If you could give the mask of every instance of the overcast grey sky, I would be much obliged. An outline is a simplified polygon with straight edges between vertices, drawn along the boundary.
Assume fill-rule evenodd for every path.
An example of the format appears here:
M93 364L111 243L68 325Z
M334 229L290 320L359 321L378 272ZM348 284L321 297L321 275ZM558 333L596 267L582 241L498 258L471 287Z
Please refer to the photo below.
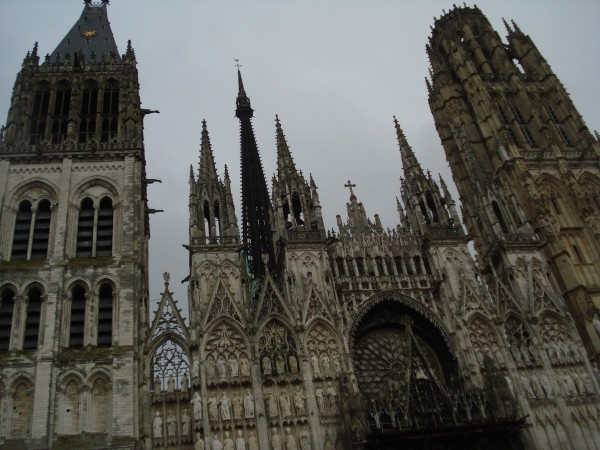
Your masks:
M234 116L237 85L234 59L239 57L247 91L255 111L254 127L267 178L271 179L275 166L275 113L279 115L298 169L312 174L318 186L326 225L333 228L336 214L344 216L349 193L343 185L350 178L370 217L379 212L385 226L395 226L398 221L395 204L402 169L392 119L396 114L423 167L452 181L429 109L424 81L428 65L425 48L433 18L453 6L451 1L379 0L218 0L112 0L108 15L121 54L130 38L137 54L143 107L162 111L145 119L147 176L164 180L149 187L149 206L166 212L151 216L150 267L150 296L156 300L162 291L162 272L171 271L171 288L179 302L186 306L186 286L178 282L187 276L187 255L181 244L187 242L188 165L198 165L201 119L206 118L220 177L226 163L231 173L235 200L239 206L239 146L238 123ZM589 128L600 129L600 35L600 0L491 0L477 2L501 36L506 35L500 18L514 19L532 38L568 90ZM12 87L24 55L38 40L41 54L51 53L80 15L83 0L1 0L0 5L0 123L5 124Z

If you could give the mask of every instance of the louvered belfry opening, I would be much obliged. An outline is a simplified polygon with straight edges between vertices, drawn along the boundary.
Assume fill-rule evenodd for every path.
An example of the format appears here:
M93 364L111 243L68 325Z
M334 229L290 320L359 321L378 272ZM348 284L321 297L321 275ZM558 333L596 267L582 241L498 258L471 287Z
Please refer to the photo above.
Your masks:
M5 351L9 350L14 306L14 292L9 288L5 288L2 292L0 298L0 351Z
M89 197L82 200L80 208L77 232L77 242L76 257L92 257L94 220L94 209L93 202Z
M71 85L66 81L60 82L56 93L52 122L52 143L57 144L62 142L67 138L68 128L68 123L70 110L71 94Z
M83 347L84 342L86 303L86 291L84 287L80 285L76 285L72 290L71 295L70 325L69 332L69 339L68 346L72 348L78 348Z
M15 223L15 227L13 237L13 243L11 255L11 260L27 260L29 240L32 216L32 205L28 200L24 200L19 205Z
M119 110L119 88L117 82L114 80L109 80L104 89L102 111L102 121L101 142L108 142L112 139L117 137Z
M31 248L31 259L46 259L48 255L48 245L50 233L51 211L51 206L49 200L44 199L38 203L34 227L34 231Z
M113 290L110 284L104 283L100 288L99 292L98 311L98 334L97 345L103 347L112 346L113 312Z
M108 197L104 197L100 201L96 231L96 256L112 256L113 225L113 207L112 200Z
M42 309L42 291L36 287L32 287L28 293L28 299L26 320L23 341L23 349L26 350L37 349L38 347L39 334Z
M34 100L33 109L30 121L29 130L29 143L33 145L41 142L45 136L46 125L48 118L50 94L50 86L45 82L40 82L37 87L34 94Z
M96 82L92 80L88 80L85 85L82 95L82 100L80 113L79 142L84 143L90 139L95 137L96 129L97 110L98 102L98 86Z

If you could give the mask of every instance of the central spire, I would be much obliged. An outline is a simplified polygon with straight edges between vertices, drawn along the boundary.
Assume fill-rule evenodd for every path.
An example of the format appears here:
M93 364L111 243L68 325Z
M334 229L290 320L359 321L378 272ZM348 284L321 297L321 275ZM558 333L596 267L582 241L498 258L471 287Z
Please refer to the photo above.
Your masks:
M238 94L236 102L236 116L240 122L241 166L242 214L242 230L248 264L248 269L251 277L258 278L275 268L275 256L271 224L272 208L260 157L253 130L251 120L253 116L250 100L245 91L241 74L238 63Z

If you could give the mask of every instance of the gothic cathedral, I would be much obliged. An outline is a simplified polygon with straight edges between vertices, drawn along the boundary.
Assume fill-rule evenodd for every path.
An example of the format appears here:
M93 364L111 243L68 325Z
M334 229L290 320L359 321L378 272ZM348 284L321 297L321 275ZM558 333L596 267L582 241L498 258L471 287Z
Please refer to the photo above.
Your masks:
M227 167L221 179L217 174L207 123L203 121L199 169L189 168L189 223L188 326L184 321L164 275L165 288L154 318L148 312L148 256L149 216L143 135L144 117L152 112L141 108L135 54L131 44L119 55L107 17L108 0L96 3L86 0L81 17L53 52L40 60L37 44L26 56L14 86L7 122L0 135L0 449L320 450L417 449L600 449L600 311L600 195L599 140L590 133L565 90L531 40L513 22L505 45L478 7L456 7L436 21L427 47L431 68L428 84L430 105L461 199L465 230L447 185L423 170L399 123L394 119L402 167L398 226L385 229L376 214L371 219L350 184L346 218L337 215L337 230L325 229L316 181L296 168L280 119L276 119L277 169L268 188L252 126L254 112L239 69L236 116L240 123L241 215L238 223ZM468 249L473 240L477 257Z

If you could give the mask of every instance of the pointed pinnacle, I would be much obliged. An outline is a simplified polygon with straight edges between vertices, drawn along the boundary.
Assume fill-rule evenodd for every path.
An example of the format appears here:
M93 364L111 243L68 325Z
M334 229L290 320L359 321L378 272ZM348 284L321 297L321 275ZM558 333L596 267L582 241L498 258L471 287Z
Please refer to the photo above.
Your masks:
M513 33L513 31L510 27L510 26L507 21L503 18L502 17L502 21L509 35Z

